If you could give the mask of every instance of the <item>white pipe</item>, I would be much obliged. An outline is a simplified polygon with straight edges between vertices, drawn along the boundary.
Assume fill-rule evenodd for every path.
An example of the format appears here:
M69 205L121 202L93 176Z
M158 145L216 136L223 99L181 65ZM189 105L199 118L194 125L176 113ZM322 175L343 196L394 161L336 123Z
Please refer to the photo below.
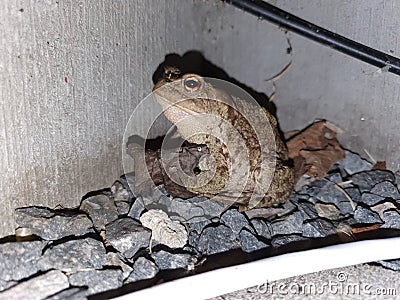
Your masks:
M265 283L296 276L324 270L342 267L380 260L396 259L400 257L400 237L392 238L362 241L331 246L316 249L281 255L239 265L215 270L179 279L154 286L115 298L119 300L136 299L205 299L228 293L253 286L261 285Z

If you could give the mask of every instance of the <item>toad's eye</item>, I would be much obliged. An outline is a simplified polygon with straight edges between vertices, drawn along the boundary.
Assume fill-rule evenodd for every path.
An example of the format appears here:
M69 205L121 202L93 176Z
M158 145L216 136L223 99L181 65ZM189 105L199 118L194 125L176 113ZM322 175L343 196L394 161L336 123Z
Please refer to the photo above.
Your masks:
M184 80L184 86L187 91L192 92L197 91L200 87L201 84L199 80L195 77L189 77Z

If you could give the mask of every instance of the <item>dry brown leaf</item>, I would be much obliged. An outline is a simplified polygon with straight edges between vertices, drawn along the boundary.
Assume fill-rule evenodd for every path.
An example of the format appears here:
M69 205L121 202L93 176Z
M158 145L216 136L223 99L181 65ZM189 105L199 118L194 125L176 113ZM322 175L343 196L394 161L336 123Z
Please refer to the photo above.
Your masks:
M326 121L317 121L298 133L291 137L287 142L289 153L289 157L293 159L296 179L300 178L303 174L307 173L309 175L320 179L326 176L327 172L332 165L339 160L345 157L345 153L338 141L336 137L337 132L332 129L331 123L327 123Z
M352 233L355 234L356 234L364 232L373 231L379 229L382 224L375 224L370 226L357 228L352 228Z
M377 161L372 168L374 170L387 170L387 168L386 161Z

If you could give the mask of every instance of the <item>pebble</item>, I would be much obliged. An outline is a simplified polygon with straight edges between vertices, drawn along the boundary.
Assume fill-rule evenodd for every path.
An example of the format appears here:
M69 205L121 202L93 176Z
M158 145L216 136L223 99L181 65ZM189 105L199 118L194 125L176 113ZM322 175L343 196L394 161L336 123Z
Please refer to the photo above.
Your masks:
M249 220L246 218L244 214L240 213L237 209L233 208L228 210L224 212L220 219L220 222L230 228L235 234L235 235L239 235L239 231L240 233L243 228L250 228Z
M312 220L318 218L318 213L315 207L315 204L311 203L307 201L303 201L298 204L298 208L301 214L304 221L308 220Z
M80 206L80 210L87 213L90 217L95 227L99 231L104 229L106 224L110 223L118 218L118 212L117 208L113 199L103 194L90 197L83 200Z
M278 247L283 246L288 244L306 240L308 239L297 234L293 234L291 235L276 236L272 239L271 244L274 247Z
M399 229L400 231L400 215L397 211L393 210L390 210L383 212L383 219L385 223L379 228L384 228Z
M251 219L251 223L253 226L257 234L265 239L269 240L272 238L273 232L271 227L271 223L266 221L262 219L254 218L255 219Z
M353 184L357 186L361 192L368 192L378 183L385 181L395 182L395 177L393 173L389 171L377 170L370 170L372 171L368 171L360 173L354 174L351 178Z
M122 271L117 269L106 269L104 270L83 270L69 275L69 281L72 286L87 286L86 296L87 296L114 289L121 287L123 283Z
M134 189L134 173L129 173L122 176L117 180L114 183L111 187L111 192L114 199L114 201L119 202L119 201L132 202L134 198L134 193L133 195L132 189Z
M43 255L38 261L38 267L43 271L51 269L57 269L66 272L73 272L85 268L89 268L98 269L102 268L103 264L106 260L105 249L102 243L92 238L84 238L86 239L81 239L69 241L59 244L47 249Z
M319 217L326 218L332 220L337 220L341 218L341 214L339 210L336 206L332 204L328 204L316 203L315 206L315 208Z
M177 269L187 269L190 259L191 255L186 253L182 254L176 253L178 254L173 254L163 250L159 250L161 251L151 253L151 256L160 270Z
M15 243L11 242L2 244L0 244L0 279L6 282L13 281L17 281L28 277L38 272L40 268L37 264L42 254L42 250L46 245L46 243L41 241L32 241L30 242L21 242Z
M119 217L123 217L127 215L129 212L131 208L131 204L130 202L120 201L116 201L115 203L116 205Z
M106 254L107 258L103 265L104 267L109 266L116 267L120 267L122 271L123 278L124 280L130 275L133 270L133 268L127 264L125 259L122 254L119 253L109 252Z
M327 236L336 234L335 226L330 222L326 220L320 219L316 219L318 220L312 220L308 222L307 222L303 225L303 229L302 236L305 237L312 238L316 238L327 237Z
M149 260L144 257L140 257L138 258L137 258L133 266L133 270L125 281L125 283L129 283L141 280L149 279L155 277L158 272L159 272L159 268L156 265L156 264Z
M143 200L144 199L140 196L138 197L137 197L130 209L128 215L128 217L130 217L138 221L139 221L141 214L146 210L145 207Z
M150 242L151 235L151 231L143 226L138 222L128 217L119 219L118 219L106 225L106 239L115 249L123 254L127 258L132 258L140 249L148 247Z
M354 202L360 202L361 196L361 194L358 188L354 187L348 187L343 189L345 190L345 191Z
M258 238L251 233L251 232L246 229L243 229L239 234L239 239L241 246L242 250L249 253L252 252L268 247L269 247L269 245L257 239Z
M197 247L200 252L205 254L210 255L223 252L234 249L241 248L240 243L237 239L235 234L230 228L222 224L216 227L212 226L206 227L201 234L198 243Z
M358 206L355 212L354 213L354 219L360 224L378 224L383 223L380 217L379 218L379 214L361 206Z
M296 233L300 234L302 233L302 229L303 219L301 212L297 211L292 214L288 216L283 220L275 221L271 223L271 225L273 236L277 235L281 235L296 234Z
M364 171L371 170L372 166L372 163L362 158L357 154L347 150L345 150L345 158L344 158L335 163L345 170L347 174L352 175L356 173Z
M61 291L69 287L69 282L67 276L62 272L58 270L52 270L41 275L33 277L28 280L22 282L0 293L0 299L22 299L37 300L44 299Z
M16 222L19 227L25 228L29 229L31 233L36 235L45 240L57 240L69 236L80 236L89 233L94 232L92 221L84 214L72 213L68 214L61 212L51 212L48 208L32 207L27 207L25 208L19 208L15 210Z
M85 300L88 298L86 297L87 291L87 287L72 287L67 289L66 289L50 297L46 298L46 300L61 300L68 299L81 300Z
M377 184L371 189L371 193L378 195L382 197L396 199L400 199L400 194L396 186L392 182L388 181L384 181L382 182Z
M203 208L201 206L186 199L176 198L175 198L170 201L169 207L167 207L169 213L171 214L175 214L183 218L183 220L189 220L196 217L201 217L205 215Z
M206 226L212 223L213 222L209 219L204 217L200 218L197 218L191 219L189 223L188 224L190 228L191 231L195 231L196 233L201 234L201 233Z
M365 204L368 206L373 206L381 202L385 202L385 198L381 196L367 192L364 192L358 202L360 202Z

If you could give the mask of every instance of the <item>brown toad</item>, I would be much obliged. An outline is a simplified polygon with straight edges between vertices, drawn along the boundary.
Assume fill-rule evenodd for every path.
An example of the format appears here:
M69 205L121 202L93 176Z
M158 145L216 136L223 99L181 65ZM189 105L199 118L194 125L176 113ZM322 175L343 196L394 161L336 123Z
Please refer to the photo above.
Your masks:
M198 166L199 172L194 176L188 177L184 183L187 190L201 196L206 196L225 203L238 205L241 210L247 210L251 208L267 207L285 200L289 197L294 185L294 173L289 161L288 152L285 144L281 139L278 131L276 119L264 108L260 107L257 103L244 100L215 86L222 82L217 80L212 83L198 75L194 74L179 75L179 71L173 67L165 70L164 78L158 81L153 90L157 101L162 106L164 115L177 127L179 133L185 140L195 144L205 144L209 149L210 155L203 157ZM227 84L225 88L232 89L232 85Z

